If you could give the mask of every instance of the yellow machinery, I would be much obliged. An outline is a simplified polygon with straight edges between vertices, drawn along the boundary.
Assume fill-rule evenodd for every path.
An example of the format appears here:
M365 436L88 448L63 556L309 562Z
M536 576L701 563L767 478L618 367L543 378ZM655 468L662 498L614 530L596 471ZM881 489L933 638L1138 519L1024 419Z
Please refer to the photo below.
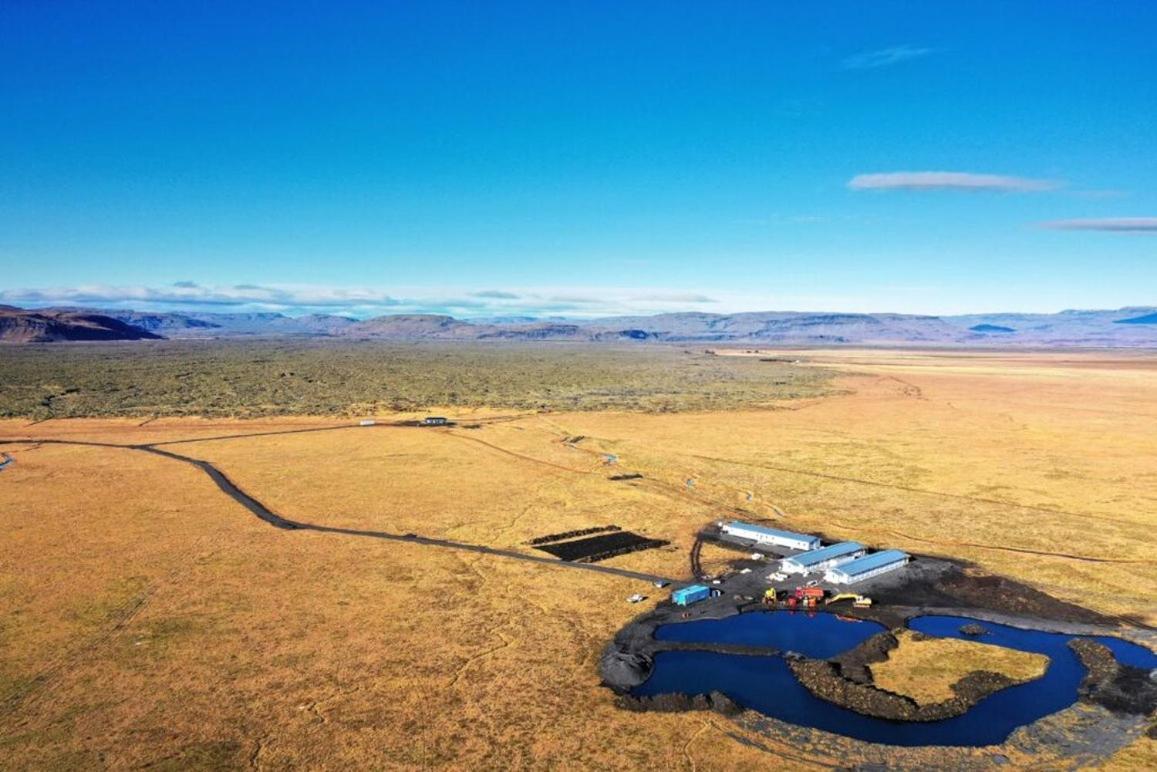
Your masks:
M831 597L826 600L826 605L845 600L852 600L854 608L869 608L873 605L871 598L861 595L853 593L841 593Z

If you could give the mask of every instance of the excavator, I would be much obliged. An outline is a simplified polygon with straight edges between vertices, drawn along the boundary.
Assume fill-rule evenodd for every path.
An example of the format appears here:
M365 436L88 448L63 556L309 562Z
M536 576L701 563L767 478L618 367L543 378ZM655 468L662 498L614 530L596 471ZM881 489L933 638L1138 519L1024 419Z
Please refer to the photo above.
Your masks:
M825 605L829 605L833 603L845 600L852 600L854 608L869 608L873 605L871 598L854 593L840 593L829 598L825 601Z

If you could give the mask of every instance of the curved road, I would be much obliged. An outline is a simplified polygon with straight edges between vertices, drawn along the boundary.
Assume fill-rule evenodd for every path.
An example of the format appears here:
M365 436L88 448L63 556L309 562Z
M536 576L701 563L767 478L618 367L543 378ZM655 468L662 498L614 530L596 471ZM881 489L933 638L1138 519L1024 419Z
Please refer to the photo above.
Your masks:
M402 542L502 557L552 566L581 570L650 582L674 583L678 581L668 577L588 563L577 563L505 549L410 534L399 534L390 532L341 528L290 520L275 513L258 500L246 493L211 463L158 448L151 444L126 445L89 441L27 438L15 439L0 438L0 445L7 444L34 443L90 446L141 451L189 464L196 467L209 476L220 490L261 520L278 529L308 531ZM321 431L329 429L353 428L348 425L295 431ZM236 435L236 437L262 436L258 435ZM176 442L158 443L172 446Z

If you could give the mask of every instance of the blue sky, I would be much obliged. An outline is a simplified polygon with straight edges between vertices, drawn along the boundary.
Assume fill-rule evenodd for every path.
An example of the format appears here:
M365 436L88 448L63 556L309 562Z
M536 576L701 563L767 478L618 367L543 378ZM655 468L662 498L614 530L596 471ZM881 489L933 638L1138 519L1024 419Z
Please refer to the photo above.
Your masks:
M653 311L828 310L938 313L1108 307L1157 303L1157 4L1150 2L599 2L89 2L4 0L0 19L0 302L177 308L323 310L357 315L434 310L465 316L530 313L577 316Z

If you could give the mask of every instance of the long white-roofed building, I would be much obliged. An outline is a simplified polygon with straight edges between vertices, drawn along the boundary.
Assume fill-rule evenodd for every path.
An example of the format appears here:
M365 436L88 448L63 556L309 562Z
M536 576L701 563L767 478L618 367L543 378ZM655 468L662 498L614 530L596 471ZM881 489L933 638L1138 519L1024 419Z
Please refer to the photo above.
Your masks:
M775 529L739 521L732 521L722 525L721 530L725 535L758 543L798 550L810 550L817 549L821 543L820 537Z
M864 555L866 550L862 544L855 542L842 542L818 549L791 556L780 562L781 570L787 573L795 573L806 574L814 572L821 572L826 570L854 560Z
M852 584L869 579L894 570L901 568L909 562L910 558L908 554L898 550L886 550L864 557L859 558L827 570L825 574L825 580L837 584Z

